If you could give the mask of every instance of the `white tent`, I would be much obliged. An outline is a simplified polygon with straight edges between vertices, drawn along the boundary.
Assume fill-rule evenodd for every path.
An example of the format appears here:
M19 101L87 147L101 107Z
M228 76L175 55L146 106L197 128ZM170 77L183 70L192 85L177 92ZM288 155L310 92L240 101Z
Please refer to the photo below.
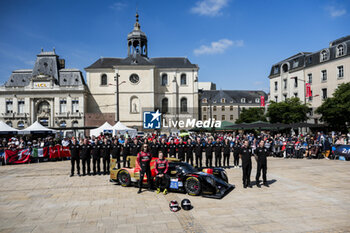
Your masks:
M106 121L103 125L95 129L90 130L90 136L98 136L102 133L106 132L107 131L109 132L110 131L112 132L113 130L111 125L107 122Z
M37 121L36 120L33 124L26 128L18 131L21 134L25 134L42 133L56 133L56 130L51 129L47 128L42 125Z
M0 121L0 134L17 134L18 132L18 130L11 127L2 121Z
M122 123L119 120L113 127L113 136L116 135L123 135L127 132L130 137L135 137L137 134L137 130L132 128L130 128L126 126Z

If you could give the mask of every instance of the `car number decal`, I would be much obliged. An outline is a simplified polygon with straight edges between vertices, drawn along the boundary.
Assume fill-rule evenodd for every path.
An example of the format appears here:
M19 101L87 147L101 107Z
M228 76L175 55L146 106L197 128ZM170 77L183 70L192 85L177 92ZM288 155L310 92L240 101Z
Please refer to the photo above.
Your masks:
M179 184L178 179L171 179L170 186L170 188L174 189L178 189L179 188Z

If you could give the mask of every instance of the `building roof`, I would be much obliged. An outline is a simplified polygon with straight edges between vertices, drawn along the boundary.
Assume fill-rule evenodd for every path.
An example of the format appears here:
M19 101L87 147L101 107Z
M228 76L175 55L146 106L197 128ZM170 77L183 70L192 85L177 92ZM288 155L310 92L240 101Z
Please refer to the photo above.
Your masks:
M64 64L59 58L55 51L50 51L46 52L42 50L40 54L37 55L37 58L33 69L26 69L14 70L4 86L7 87L24 87L29 85L30 81L34 78L39 76L43 76L48 77L54 79L55 83L60 86L75 86L86 85L82 74L79 69L65 69Z
M260 97L263 96L267 99L267 95L264 91L256 90L209 90L204 90L200 96L201 101L205 98L207 99L208 103L212 103L221 104L221 99L225 98L225 104L234 103L241 103L242 98L245 98L245 103L243 104L259 104L260 102ZM257 97L259 100L259 102L256 102Z
M124 58L101 58L99 59L91 65L84 69L94 69L109 68L113 68L116 66L126 66L147 65L154 66L158 68L198 68L197 64L192 64L187 58L183 57L168 57L148 58L138 54L130 56Z
M350 35L335 40L329 43L329 48L324 48L316 52L301 52L279 62L273 65L271 69L269 77L273 76L277 76L281 74L282 65L287 64L288 66L288 72L292 72L305 67L309 67L317 65L326 62L331 61L339 58L336 56L337 52L337 48L339 44L344 44L346 47L344 56L338 57L340 58L346 56L350 56ZM324 50L329 51L329 60L321 62L320 57L320 53Z

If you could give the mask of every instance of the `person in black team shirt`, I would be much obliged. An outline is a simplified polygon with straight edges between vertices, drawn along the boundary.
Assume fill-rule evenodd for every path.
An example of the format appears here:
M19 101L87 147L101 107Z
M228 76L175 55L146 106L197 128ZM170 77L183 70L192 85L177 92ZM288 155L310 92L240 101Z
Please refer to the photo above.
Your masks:
M216 141L216 143L212 146L214 146L215 158L215 167L221 167L222 151L222 145L218 137Z
M110 161L110 157L111 145L109 144L107 139L105 137L104 142L101 146L101 153L103 160L103 171L104 175L109 174Z
M127 156L129 156L131 154L130 149L131 149L131 145L128 140L129 139L125 139L123 146L122 152L123 156L123 167L129 167L129 164L127 164Z
M94 143L91 147L91 151L93 162L93 175L96 175L98 171L99 176L100 174L101 176L100 169L100 147L98 139L96 139L95 138ZM97 166L97 170L96 168Z
M153 142L149 145L150 147L150 152L152 157L158 157L158 153L160 146L159 148L159 144L158 144L156 139L155 138L151 141Z
M76 162L77 173L79 177L80 175L80 160L79 155L80 147L77 142L75 137L74 139L73 137L72 142L69 147L70 152L71 156L71 177L74 176L74 166Z
M206 161L206 167L212 167L213 151L213 146L212 141L210 138L207 143L205 145Z
M198 167L202 167L202 155L203 149L202 144L199 137L198 139L197 137L197 141L194 146L194 147L196 162L196 166Z
M120 162L120 158L121 154L122 146L119 142L118 138L117 137L114 141L114 143L112 145L112 158L116 159L117 160L117 164L119 170L121 166Z
M180 139L178 146L177 144L178 154L178 158L180 161L184 161L185 157L185 154L186 144L183 143L183 139Z
M236 139L234 146L234 167L237 168L239 167L239 156L241 147L240 143L238 139Z
M175 158L176 158L176 144L175 146L174 142L172 138L170 142L168 149L169 147L169 153L170 157Z
M160 146L160 151L162 151L164 157L167 157L168 155L168 145L166 143L164 137L161 141L160 145L159 148Z
M141 145L136 138L135 140L134 138L134 141L132 145L131 146L131 155L133 156L137 156L141 149Z
M141 170L140 170L139 189L138 193L141 193L141 190L144 177L145 173L147 176L148 189L150 192L151 188L151 180L152 182L150 167L151 158L151 154L148 151L148 146L147 144L143 144L142 149L142 151L137 154L137 162L139 163Z
M264 186L267 186L268 188L267 178L266 180L267 164L267 156L269 152L267 148L264 147L264 142L262 139L259 143L259 145L257 149L256 147L255 154L255 158L257 162L257 168L256 181L257 187L261 187L259 179L260 179L260 174L262 169L263 182Z
M227 165L225 166L229 167L229 163L231 148L230 141L227 139L224 140L223 149L223 153L224 155L223 166Z
M251 148L249 148L249 141L246 139L245 138L243 146L240 151L240 155L242 162L242 166L243 176L242 181L243 179L243 187L246 188L249 186L250 188L252 187L250 183L250 177L252 168L252 164L251 160L252 152Z
M187 141L186 150L186 162L191 164L193 167L193 155L194 145L191 140L192 139L188 139Z
M82 161L82 174L84 177L87 173L87 175L91 175L90 172L90 162L91 154L90 152L91 148L89 144L88 143L88 139L85 138L83 143L80 147L81 149L80 153L80 157Z

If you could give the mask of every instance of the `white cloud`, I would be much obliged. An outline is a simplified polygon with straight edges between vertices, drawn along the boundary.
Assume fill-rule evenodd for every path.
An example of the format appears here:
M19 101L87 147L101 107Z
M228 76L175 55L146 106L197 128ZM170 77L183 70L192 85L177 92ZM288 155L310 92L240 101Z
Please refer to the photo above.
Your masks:
M197 4L191 10L192 13L197 13L195 14L210 16L216 16L221 14L221 10L228 4L229 0L201 0L195 3Z
M326 9L332 18L334 18L342 16L346 14L347 13L346 9L342 8L344 9L340 8L336 8L335 6L330 6L326 7Z
M111 9L118 10L118 11L123 9L128 5L124 2L117 2L113 3L110 7Z
M221 39L221 40L213 42L212 41L210 45L203 45L199 47L200 48L194 50L194 54L196 55L209 54L219 54L224 53L226 49L233 46L234 47L242 47L244 44L243 40L238 40L234 41L227 39Z

